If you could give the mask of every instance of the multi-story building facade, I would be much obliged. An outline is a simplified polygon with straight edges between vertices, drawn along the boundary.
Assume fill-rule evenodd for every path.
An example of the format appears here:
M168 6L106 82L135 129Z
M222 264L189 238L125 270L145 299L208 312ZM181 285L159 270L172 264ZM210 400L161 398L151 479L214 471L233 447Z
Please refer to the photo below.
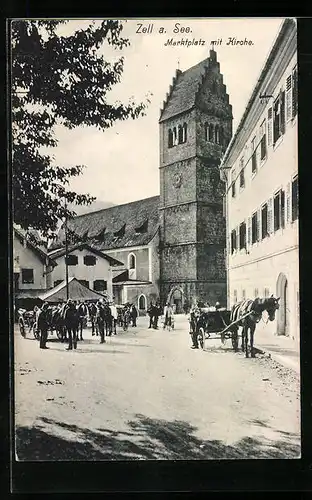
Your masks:
M14 225L13 230L13 256L14 290L20 297L25 296L31 296L39 292L45 291L51 287L51 273L56 264L43 249L38 246L28 235L26 231L22 230L19 226Z
M64 281L66 274L66 263L69 278L76 278L79 282L92 290L101 293L106 293L111 297L113 294L112 284L113 278L113 270L124 266L121 262L86 244L83 243L69 248L67 251L63 248L50 252L50 256L55 261L56 265L52 272L53 286L55 287Z
M243 298L265 297L273 294L280 297L280 306L274 322L265 326L273 333L289 336L299 342L299 265L298 242L298 174L297 151L297 46L296 22L292 20L285 20L265 64L234 136L223 158L220 170L221 178L226 181L225 211L227 224L227 276L228 308Z

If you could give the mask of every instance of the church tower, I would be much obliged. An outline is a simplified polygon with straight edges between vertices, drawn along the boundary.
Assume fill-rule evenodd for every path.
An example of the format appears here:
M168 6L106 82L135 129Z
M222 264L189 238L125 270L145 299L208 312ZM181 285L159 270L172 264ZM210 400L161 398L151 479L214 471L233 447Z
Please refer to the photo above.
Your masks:
M220 160L232 136L232 109L217 59L216 53L212 48L209 57L184 72L177 70L162 108L159 123L160 129L160 294L163 301L170 299L180 313L185 301L189 304L196 300L206 300L213 305L217 300L226 304L226 281L225 254L226 244L225 217L223 213L223 197L225 186L219 175Z

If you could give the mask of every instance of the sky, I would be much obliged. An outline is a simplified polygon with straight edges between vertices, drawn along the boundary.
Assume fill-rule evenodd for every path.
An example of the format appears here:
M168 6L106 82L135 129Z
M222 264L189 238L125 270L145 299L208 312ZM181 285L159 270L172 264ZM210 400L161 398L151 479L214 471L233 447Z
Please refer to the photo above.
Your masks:
M57 163L66 166L80 164L87 165L83 174L71 182L70 187L80 193L88 193L97 197L97 200L118 204L126 203L159 194L159 123L160 109L171 84L175 72L178 67L183 71L208 57L212 40L222 39L221 45L215 45L217 56L233 109L233 134L241 118L250 96L283 22L283 18L247 18L199 19L128 19L124 26L122 36L130 39L130 47L119 50L115 55L105 49L104 54L108 58L125 55L124 72L120 83L113 88L109 100L120 100L125 103L134 95L136 102L145 101L147 94L153 94L145 117L115 123L113 127L103 132L93 128L81 127L71 130L59 127L57 131L58 145L52 152ZM203 40L205 44L187 46L165 46L166 41L172 38L176 40ZM61 29L63 34L90 23L89 21L73 20ZM251 40L253 45L227 45L229 37L239 40ZM180 23L179 28L189 27L190 33L173 33L176 23ZM146 27L153 25L152 33L137 33L139 26ZM158 33L162 26L167 33Z

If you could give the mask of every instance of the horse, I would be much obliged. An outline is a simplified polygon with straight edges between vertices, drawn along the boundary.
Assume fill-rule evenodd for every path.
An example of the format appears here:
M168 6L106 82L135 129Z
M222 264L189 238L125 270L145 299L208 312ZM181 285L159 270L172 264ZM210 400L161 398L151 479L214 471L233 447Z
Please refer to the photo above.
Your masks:
M268 311L268 320L272 322L275 318L275 313L279 306L280 297L276 298L272 295L268 298L245 299L233 305L231 312L230 321L231 323L238 320L250 312L250 315L240 320L236 325L232 327L232 331L237 334L239 327L242 327L242 350L245 351L245 356L249 358L248 343L248 332L250 332L250 349L251 357L255 356L253 344L254 344L254 335L256 324L261 320L263 311Z
M93 303L91 303L88 307L92 330L92 335L98 335L98 331L96 319L97 313L97 308L95 304Z
M110 336L112 332L112 316L110 308L108 304L106 303L99 303L97 306L96 321L96 325L100 334L101 338L101 343L105 343L105 336L109 335Z
M57 335L59 339L63 342L67 340L67 334L65 322L62 312L63 312L63 308L58 307L54 307L50 309L48 317L50 325L51 331L55 330Z

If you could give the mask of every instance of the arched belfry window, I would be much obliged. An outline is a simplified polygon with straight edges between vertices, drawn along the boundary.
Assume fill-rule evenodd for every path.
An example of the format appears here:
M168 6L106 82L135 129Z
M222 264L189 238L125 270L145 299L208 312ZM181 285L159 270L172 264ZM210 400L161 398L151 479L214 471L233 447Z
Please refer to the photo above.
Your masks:
M183 129L181 125L179 125L178 128L178 143L180 144L184 142L183 137L184 139Z
M169 129L168 134L168 148L172 148L173 146L173 133L171 129Z
M185 122L183 125L183 142L186 142L187 140L187 125Z
M215 127L215 143L218 144L220 143L220 140L219 127L217 124Z
M209 131L208 138L209 142L213 142L214 140L214 128L213 124L210 124L209 127Z
M175 126L173 129L173 144L174 146L178 144L178 141L177 130Z
M128 260L129 278L132 279L136 279L136 257L134 253L130 253L128 256Z
M207 122L205 122L204 126L205 140L208 141L209 139L209 127Z
M220 126L219 135L219 142L223 147L224 145L224 131L222 126Z

